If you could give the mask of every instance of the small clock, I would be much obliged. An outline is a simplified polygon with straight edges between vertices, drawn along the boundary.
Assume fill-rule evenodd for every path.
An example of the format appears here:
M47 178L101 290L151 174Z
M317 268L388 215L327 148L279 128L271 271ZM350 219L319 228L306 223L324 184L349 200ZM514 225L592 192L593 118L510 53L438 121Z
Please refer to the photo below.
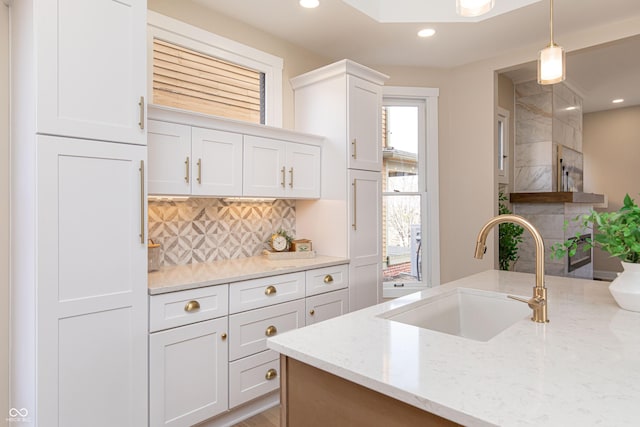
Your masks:
M270 245L273 250L278 252L282 252L288 250L289 246L289 243L286 237L281 234L276 234L271 235L270 241Z

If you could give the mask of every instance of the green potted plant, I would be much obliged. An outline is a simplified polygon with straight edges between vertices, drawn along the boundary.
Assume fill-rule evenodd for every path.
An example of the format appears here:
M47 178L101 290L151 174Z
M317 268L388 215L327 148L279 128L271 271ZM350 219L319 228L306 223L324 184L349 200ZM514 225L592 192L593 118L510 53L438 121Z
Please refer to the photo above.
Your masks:
M515 262L519 259L518 252L518 246L522 241L522 236L524 229L519 225L512 223L503 223L499 225L499 266L500 270L510 270ZM501 191L499 194L499 214L510 214L512 213L504 202L507 200L506 195Z
M574 221L579 221L584 228L593 227L594 237L587 239L584 251L596 247L621 260L624 271L612 283L609 288L617 303L623 308L633 311L640 311L640 208L627 193L624 199L622 208L615 212L597 212L593 210L587 215L578 216ZM565 257L567 253L572 256L577 252L577 239L570 239L564 242L553 245L551 256L557 258Z

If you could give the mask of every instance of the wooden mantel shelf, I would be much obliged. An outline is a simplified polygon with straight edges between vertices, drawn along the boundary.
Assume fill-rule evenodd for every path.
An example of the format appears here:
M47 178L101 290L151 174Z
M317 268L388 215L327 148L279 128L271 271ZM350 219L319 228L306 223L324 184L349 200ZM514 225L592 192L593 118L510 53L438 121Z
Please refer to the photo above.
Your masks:
M603 203L605 199L603 194L588 193L580 192L526 192L522 193L510 193L510 203L577 203L598 204Z

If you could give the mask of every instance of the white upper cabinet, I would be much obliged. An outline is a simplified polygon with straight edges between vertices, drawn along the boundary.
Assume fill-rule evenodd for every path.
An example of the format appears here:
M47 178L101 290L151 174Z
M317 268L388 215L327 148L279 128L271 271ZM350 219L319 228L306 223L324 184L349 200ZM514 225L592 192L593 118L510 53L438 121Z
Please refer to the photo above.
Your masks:
M321 158L320 147L293 143L288 143L286 147L287 186L285 190L287 197L300 198L320 198L320 170Z
M149 120L148 125L148 157L149 161L148 186L149 194L189 195L191 191L191 127L178 124Z
M298 198L320 198L320 147L266 138L250 136L244 136L244 174L243 195L257 197Z
M164 195L242 196L242 134L199 128L179 124L148 120L149 178L149 193Z
M146 60L146 0L56 0L38 0L34 2L36 60L37 66L37 133L139 144L146 144L145 126Z
M302 198L320 198L321 150L322 137L270 127L182 112L153 105L150 110L152 118L148 122L149 193L159 195L192 195L216 197L267 197L304 199Z
M197 195L241 196L242 192L242 135L234 133L198 128L192 128L192 169L193 173L192 184L192 194Z
M347 75L348 89L347 99L348 107L348 118L347 122L349 147L348 168L364 170L382 171L381 125L382 91L381 85L375 84L354 76Z

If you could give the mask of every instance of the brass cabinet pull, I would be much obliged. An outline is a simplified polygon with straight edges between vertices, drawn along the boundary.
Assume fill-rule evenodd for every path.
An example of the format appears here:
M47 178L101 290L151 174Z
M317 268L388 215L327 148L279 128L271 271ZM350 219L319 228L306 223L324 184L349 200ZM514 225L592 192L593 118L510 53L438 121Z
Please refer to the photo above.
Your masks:
M352 141L352 158L355 159L357 158L357 141L355 137Z
M330 274L326 274L323 280L325 284L329 284L329 283L333 282L333 278Z
M293 178L294 170L292 166L289 171L290 175L290 182L289 184L290 188L293 188Z
M222 333L221 336L221 338L223 341L227 339L227 335L226 333Z
M140 233L139 235L141 244L146 244L145 233L145 198L145 179L144 160L141 160L139 169L140 173Z
M265 330L265 335L268 337L272 336L276 334L277 334L277 329L275 326L271 325Z
M190 159L187 155L185 162L185 182L188 183L189 183L190 177Z
M200 185L202 182L202 160L200 159L198 159L197 165L198 171L197 181Z
M188 312L196 311L196 310L200 309L200 305L198 301L192 300L185 305L184 310Z
M145 115L144 100L144 96L141 96L139 102L139 117L140 121L139 122L139 126L141 130L144 130Z
M315 310L313 309L312 310L311 309L309 313L312 317L315 313Z
M357 205L357 187L356 180L354 179L352 184L353 188L353 219L352 226L353 230L357 230L357 211L356 213Z
M266 374L265 377L266 380L272 380L276 378L277 376L278 375L276 370L272 368L273 369L269 369Z
M285 187L285 167L283 166L281 170L282 178L281 185L284 189Z
M269 296L270 295L275 294L277 293L277 289L272 284L265 289L265 295Z

